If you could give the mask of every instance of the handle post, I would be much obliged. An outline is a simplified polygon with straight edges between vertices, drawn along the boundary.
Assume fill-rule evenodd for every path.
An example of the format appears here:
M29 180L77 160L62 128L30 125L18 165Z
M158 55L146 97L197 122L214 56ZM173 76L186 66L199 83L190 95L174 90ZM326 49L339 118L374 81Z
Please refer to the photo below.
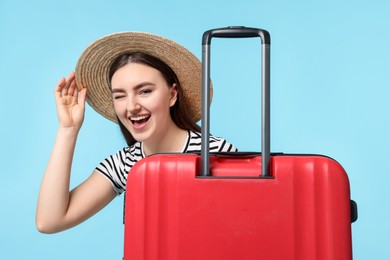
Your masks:
M270 175L270 35L268 31L261 29L238 26L231 26L229 27L209 30L204 33L202 39L202 118L201 122L202 126L201 148L201 176L209 176L209 158L210 154L209 149L210 121L210 50L211 40L213 37L220 38L239 38L260 37L262 46L262 60L261 64L262 68L261 73L262 83L262 104L261 113L262 121L261 125L262 135L262 143L261 147L262 151L262 166L261 177L269 177Z

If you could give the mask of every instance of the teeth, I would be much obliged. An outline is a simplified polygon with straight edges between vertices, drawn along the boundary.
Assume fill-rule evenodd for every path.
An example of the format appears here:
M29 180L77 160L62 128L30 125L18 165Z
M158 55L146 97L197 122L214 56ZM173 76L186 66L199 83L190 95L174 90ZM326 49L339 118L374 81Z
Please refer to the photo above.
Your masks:
M148 116L138 116L136 117L131 117L130 119L133 121L138 121L148 118Z

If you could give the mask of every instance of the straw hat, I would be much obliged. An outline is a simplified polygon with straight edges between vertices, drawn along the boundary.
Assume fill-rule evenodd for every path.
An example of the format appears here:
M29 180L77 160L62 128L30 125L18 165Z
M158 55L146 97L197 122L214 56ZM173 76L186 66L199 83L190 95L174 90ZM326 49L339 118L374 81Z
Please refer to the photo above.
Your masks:
M176 74L180 82L183 92L184 102L192 119L196 122L200 120L201 116L201 62L187 49L173 41L157 35L143 32L123 32L107 35L97 40L87 47L78 60L75 72L77 84L80 89L86 87L88 88L87 101L92 108L105 117L113 122L118 123L114 108L108 76L110 67L114 60L121 54L126 53L141 52L158 58L171 67Z

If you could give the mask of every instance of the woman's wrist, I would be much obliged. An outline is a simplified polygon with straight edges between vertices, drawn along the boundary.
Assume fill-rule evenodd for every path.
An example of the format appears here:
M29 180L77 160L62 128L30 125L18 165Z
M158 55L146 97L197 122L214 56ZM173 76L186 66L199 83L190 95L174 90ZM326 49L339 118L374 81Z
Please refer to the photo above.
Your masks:
M69 138L73 138L71 137L77 138L80 128L76 127L62 127L60 126L57 131L57 136L63 136Z

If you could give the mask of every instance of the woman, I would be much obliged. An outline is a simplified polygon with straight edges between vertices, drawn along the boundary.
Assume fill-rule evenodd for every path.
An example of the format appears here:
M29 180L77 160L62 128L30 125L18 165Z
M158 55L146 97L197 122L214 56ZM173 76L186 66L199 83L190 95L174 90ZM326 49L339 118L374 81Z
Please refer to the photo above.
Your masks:
M72 227L86 220L105 206L118 195L125 191L127 177L133 165L144 157L156 153L174 152L179 153L200 152L200 128L196 123L200 118L200 88L201 66L199 60L185 48L172 41L162 37L146 33L128 32L109 35L96 41L85 50L78 61L76 72L59 81L55 89L56 104L58 113L59 125L53 150L43 177L38 200L36 224L39 231L45 233L55 233ZM82 125L86 100L98 112L107 118L119 124L128 146L108 157L98 165L89 178L73 190L69 191L72 160L78 133ZM221 138L210 136L210 151L236 151L235 147Z

